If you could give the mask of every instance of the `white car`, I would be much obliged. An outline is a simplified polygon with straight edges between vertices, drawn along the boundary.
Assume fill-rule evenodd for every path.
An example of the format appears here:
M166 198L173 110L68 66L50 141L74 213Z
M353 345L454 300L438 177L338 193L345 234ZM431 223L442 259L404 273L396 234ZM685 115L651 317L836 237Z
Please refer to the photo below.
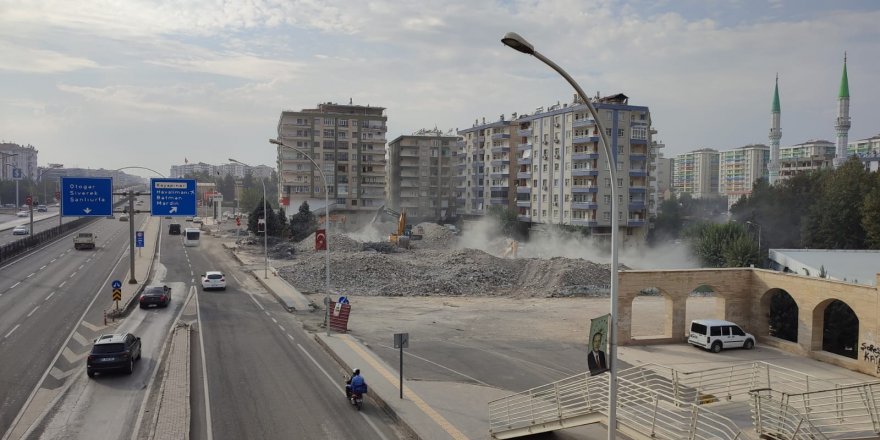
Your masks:
M205 290L215 289L226 290L226 284L225 277L222 272L218 271L209 271L203 274L201 278L202 289Z
M16 213L18 214L15 214L19 217L27 217L30 215L28 211L23 210Z
M16 226L13 230L13 235L28 235L30 234L29 227L25 225L18 225L20 226Z
M192 220L193 223L197 224L201 224L203 223L203 219L199 217L194 217Z

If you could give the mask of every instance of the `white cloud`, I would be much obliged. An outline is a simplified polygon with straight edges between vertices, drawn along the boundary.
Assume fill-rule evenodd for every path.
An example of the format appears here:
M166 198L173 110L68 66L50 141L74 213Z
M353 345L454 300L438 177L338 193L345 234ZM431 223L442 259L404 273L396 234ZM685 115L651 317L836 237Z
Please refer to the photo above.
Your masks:
M86 58L67 55L54 51L22 46L0 40L0 51L3 55L0 59L0 71L5 71L44 74L49 73L58 73L69 72L82 69L95 68L99 67L98 63Z
M211 59L200 59L172 58L150 61L148 63L172 68L187 72L197 72L236 77L254 80L273 80L290 78L296 75L301 68L302 64L288 61L267 59L249 55L235 54L230 54L226 56L222 54L214 54Z

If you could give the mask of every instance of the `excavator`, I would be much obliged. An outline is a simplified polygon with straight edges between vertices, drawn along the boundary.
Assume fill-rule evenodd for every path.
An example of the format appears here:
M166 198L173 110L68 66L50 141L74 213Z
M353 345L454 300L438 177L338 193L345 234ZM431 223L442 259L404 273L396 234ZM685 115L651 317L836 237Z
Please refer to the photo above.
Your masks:
M412 225L406 224L407 216L404 208L399 212L383 206L377 211L371 223L376 223L380 215L384 213L397 218L397 228L389 236L389 242L403 248L408 248L410 240L421 240L423 237L423 231L421 227L417 226L414 232Z

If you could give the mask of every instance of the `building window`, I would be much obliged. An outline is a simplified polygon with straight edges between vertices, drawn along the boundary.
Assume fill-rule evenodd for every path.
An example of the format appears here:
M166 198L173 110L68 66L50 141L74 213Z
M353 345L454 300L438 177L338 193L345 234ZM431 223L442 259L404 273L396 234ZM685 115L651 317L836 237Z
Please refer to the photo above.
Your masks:
M610 221L611 217L610 212L606 211L604 212L603 213L603 219L606 221Z
M324 125L333 125L335 121L334 120L333 118L324 118Z
M338 121L338 125L344 127L348 126L348 120L346 119L341 119L339 120Z
M605 129L606 135L607 136L611 136L611 128L607 128Z
M624 129L618 129L617 132L617 136L619 137L623 137L624 135Z
M609 178L605 178L605 186L607 187L611 187L611 179Z
M617 181L617 185L618 187L622 187L623 185L623 180L622 178L618 178Z
M611 201L611 196L609 195L604 195L603 198L603 200L605 204L609 204Z

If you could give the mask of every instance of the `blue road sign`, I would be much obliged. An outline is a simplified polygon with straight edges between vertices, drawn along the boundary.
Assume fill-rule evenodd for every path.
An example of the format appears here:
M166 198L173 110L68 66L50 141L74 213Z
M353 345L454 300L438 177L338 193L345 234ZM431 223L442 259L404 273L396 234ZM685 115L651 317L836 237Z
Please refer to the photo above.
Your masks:
M136 247L140 248L144 247L144 231L136 231Z
M113 289L117 289L121 288L122 284L120 280L113 280L111 284L111 285Z
M22 180L23 178L23 170L19 168L13 168L12 177L13 180Z
M86 178L62 177L61 190L61 216L107 216L112 214L112 178Z
M150 186L151 200L151 216L195 216L197 212L196 209L196 179L191 179L152 178Z

